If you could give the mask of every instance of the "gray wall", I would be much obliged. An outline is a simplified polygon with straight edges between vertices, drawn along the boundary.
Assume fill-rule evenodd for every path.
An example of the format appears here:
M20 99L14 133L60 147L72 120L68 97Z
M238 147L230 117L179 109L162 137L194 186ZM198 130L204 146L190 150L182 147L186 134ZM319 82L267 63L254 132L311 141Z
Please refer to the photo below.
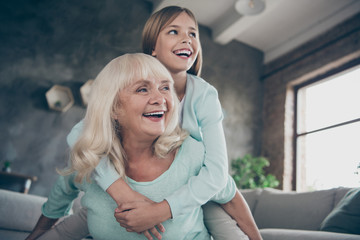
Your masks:
M38 176L38 181L33 184L29 193L46 196L57 176L56 169L64 167L68 158L68 148L66 144L66 136L73 125L83 118L85 111L79 95L79 88L89 79L94 78L104 65L113 58L124 53L141 51L140 42L143 25L151 13L152 7L148 2L140 0L125 1L121 0L54 1L14 1L0 2L0 105L0 165L6 160L12 161L12 172ZM260 51L245 45L233 42L225 46L218 45L211 40L211 33L207 28L201 27L200 35L204 51L204 66L202 76L217 88L225 113L224 125L230 159L249 153L259 154L259 133L260 129L262 88L260 78L263 56ZM65 113L49 111L44 93L55 84L70 86L75 98L75 105Z

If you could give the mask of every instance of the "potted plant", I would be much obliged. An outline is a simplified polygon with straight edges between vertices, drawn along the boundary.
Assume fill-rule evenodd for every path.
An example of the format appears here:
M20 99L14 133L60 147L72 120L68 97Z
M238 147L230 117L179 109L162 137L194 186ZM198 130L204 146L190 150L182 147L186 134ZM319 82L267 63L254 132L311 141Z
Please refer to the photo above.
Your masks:
M246 154L243 158L239 158L232 160L231 164L233 173L232 172L232 176L238 188L242 189L265 188L273 188L278 186L279 182L275 176L271 174L266 174L263 167L268 167L270 164L269 160L264 157L254 157L250 154Z
M11 172L11 162L6 160L4 163L4 165L2 169L3 172Z

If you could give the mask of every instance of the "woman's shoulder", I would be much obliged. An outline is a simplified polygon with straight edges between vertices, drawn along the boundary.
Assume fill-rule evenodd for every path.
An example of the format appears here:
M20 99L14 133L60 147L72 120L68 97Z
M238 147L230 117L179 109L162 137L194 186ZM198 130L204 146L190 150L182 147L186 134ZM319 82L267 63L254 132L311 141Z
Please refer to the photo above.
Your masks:
M188 158L190 155L190 158L199 158L199 157L204 155L205 151L204 145L202 141L199 141L189 135L184 141L182 144L181 149L180 147L181 156L185 156Z

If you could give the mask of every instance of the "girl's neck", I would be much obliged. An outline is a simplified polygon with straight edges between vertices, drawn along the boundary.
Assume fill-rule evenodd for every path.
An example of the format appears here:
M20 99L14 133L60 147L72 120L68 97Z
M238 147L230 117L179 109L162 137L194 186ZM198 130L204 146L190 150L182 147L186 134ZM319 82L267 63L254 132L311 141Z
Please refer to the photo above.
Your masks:
M174 73L171 74L174 81L174 85L175 89L180 102L182 100L184 96L186 91L186 88L187 74L185 70L184 72Z

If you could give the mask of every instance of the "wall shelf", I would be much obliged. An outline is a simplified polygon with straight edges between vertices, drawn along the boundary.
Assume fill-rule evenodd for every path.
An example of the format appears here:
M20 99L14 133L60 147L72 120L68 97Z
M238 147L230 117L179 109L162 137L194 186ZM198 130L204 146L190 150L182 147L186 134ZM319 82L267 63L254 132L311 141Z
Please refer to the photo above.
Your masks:
M26 175L9 172L0 172L0 188L3 189L20 192L27 194L29 190L32 183L33 182L37 181L37 177L35 176L28 176Z
M64 112L71 108L74 103L74 99L70 88L58 85L54 85L53 87L46 92L46 98L50 109L58 111Z
M80 92L82 100L84 106L87 106L90 95L92 85L94 81L95 80L89 80L80 88Z

